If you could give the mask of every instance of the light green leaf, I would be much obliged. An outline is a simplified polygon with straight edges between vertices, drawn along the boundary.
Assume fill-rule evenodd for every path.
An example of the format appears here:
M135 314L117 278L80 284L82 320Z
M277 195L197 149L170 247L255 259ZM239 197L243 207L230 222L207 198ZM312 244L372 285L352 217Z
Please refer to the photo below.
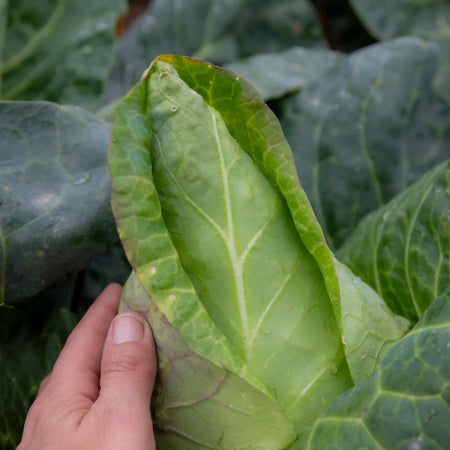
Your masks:
M214 0L153 0L144 14L130 28L121 40L117 60L104 97L104 104L109 103L123 96L141 77L149 62L160 54L182 54L222 64L259 53L274 52L297 45L312 46L322 45L322 32L314 9L308 0Z
M305 195L299 187L290 151L274 116L263 104L251 86L234 74L188 58L164 56L151 65L145 79L118 105L112 139L110 166L113 178L112 201L120 235L128 257L146 291L171 325L175 327L194 352L274 397L294 426L297 434L302 433L333 398L352 384L328 292L332 292L334 302L339 302L339 290L331 256Z
M352 273L350 269L335 259L334 261L339 282L340 290L340 310L342 338L345 346L345 352L354 382L358 384L370 376L391 346L404 336L409 328L409 322L404 318L394 315L375 291Z
M385 203L446 157L450 150L450 107L434 96L431 87L437 64L436 47L417 38L401 38L366 48L351 55L334 70L327 73L285 102L281 120L283 128L292 147L302 185L307 192L330 245L338 247L356 226L362 217Z
M391 348L374 374L367 380L339 397L315 424L306 447L299 444L296 448L319 449L331 449L364 448L372 450L385 449L447 449L450 441L450 416L449 397L450 375L449 365L450 357L450 290L446 292L432 303L412 332Z
M435 42L439 45L442 59L435 85L437 91L450 102L450 3L446 0L408 0L392 2L375 0L349 0L354 9L369 31L378 39L388 39L404 35L410 35L417 36L426 40Z
M64 276L82 269L90 258L103 251L117 239L109 204L110 183L106 163L106 155L110 130L110 126L97 117L77 107L66 107L44 102L0 102L0 291L0 302L12 303L35 294Z
M262 54L253 56L242 60L225 65L226 68L237 73L252 83L263 99L266 101L270 99L278 98L303 88L305 85L314 80L326 72L333 69L344 56L339 53L323 49L311 49L299 47L293 47L282 52Z
M115 47L114 42L114 31L115 21L125 8L125 0L59 0L53 1L9 0L7 12L7 25L1 70L3 80L0 97L9 100L47 100L93 108L97 103L113 61Z
M388 304L392 310L415 321L420 317L429 305L449 284L450 197L450 163L446 161L423 176L420 180L397 196L386 205L365 218L338 253L339 258L351 267L353 271L378 291Z
M292 426L272 397L248 383L245 379L222 368L196 353L190 348L177 329L169 323L156 304L147 294L133 272L123 290L121 311L136 310L144 312L149 319L158 347L159 374L153 400L154 409L153 418L157 426L156 433L157 448L183 448L262 449L283 449L296 439Z

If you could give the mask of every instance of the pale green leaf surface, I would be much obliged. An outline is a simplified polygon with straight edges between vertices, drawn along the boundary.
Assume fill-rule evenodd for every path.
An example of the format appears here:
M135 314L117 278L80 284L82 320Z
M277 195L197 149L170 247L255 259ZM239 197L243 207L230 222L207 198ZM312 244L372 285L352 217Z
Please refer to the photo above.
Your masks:
M351 0L350 2L356 12L370 32L378 39L388 39L404 35L413 35L427 40L436 42L439 46L441 53L441 63L435 85L437 91L450 102L450 3L446 0L408 0L389 2L391 1L367 0Z
M308 0L164 0L153 0L147 10L130 28L120 42L118 56L104 96L104 103L109 103L123 96L138 81L150 62L160 54L182 54L222 64L259 53L275 52L294 46L315 46L322 45L322 32L315 10Z
M121 311L137 310L146 315L150 321L158 349L158 360L159 374L153 400L153 417L156 427L156 448L179 449L217 448L224 449L284 449L296 439L292 426L273 399L235 374L229 372L194 352L185 341L178 330L170 324L149 296L133 272L125 285L122 295Z
M35 294L64 276L82 269L90 258L103 251L118 238L109 206L110 186L106 160L110 126L97 117L77 107L66 107L44 102L0 102L0 302L12 303Z
M324 415L315 423L307 444L300 443L293 448L324 449L337 449L363 448L372 450L389 449L448 449L450 441L450 404L449 400L450 372L450 291L448 290L432 303L414 329L404 338L390 349L373 375L365 381L336 399Z
M436 46L416 38L401 38L372 46L352 54L332 71L325 74L285 102L281 121L288 140L292 147L301 182L310 199L330 245L340 246L364 215L384 204L447 156L450 150L450 119L449 106L434 96L431 87L437 64Z
M136 87L117 108L110 157L110 166L113 177L113 205L121 238L129 258L146 291L170 323L178 329L193 351L232 372L240 374L254 384L264 386L271 392L295 424L297 433L304 432L329 401L352 384L343 353L333 308L339 301L339 290L331 256L305 195L299 186L289 148L273 115L263 104L251 86L234 74L188 58L164 56L151 66L143 82Z
M224 65L227 69L231 70L251 82L264 100L278 98L301 89L307 84L320 76L324 73L333 69L344 56L338 52L322 49L314 49L298 47L293 47L282 52L261 54Z
M386 205L366 217L338 253L338 257L375 289L379 292L393 311L415 321L420 317L429 305L449 284L450 201L450 163L447 161L425 174L420 180L397 196Z
M381 298L373 289L352 273L350 269L335 259L334 261L340 286L341 310L342 321L341 326L342 337L345 347L346 356L355 384L358 384L370 376L392 345L402 338L409 328L409 322L402 317L394 315Z
M114 33L115 21L125 9L125 0L46 0L42 1L26 0L9 0L7 10L7 24L3 55L0 66L3 80L0 92L0 98L11 100L47 100L77 105L92 109L97 103L112 65L115 52Z

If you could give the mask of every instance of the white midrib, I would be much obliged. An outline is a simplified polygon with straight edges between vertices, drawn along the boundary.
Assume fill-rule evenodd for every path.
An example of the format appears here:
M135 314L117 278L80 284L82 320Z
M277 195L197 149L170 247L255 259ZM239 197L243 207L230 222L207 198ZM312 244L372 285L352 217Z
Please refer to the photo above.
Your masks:
M219 154L221 170L222 180L224 188L227 224L228 231L225 242L230 255L231 264L236 287L236 292L238 303L240 319L244 342L245 359L248 361L250 354L250 329L245 294L243 276L243 266L237 254L235 241L231 203L229 188L228 179L221 142L219 137L216 119L212 111L210 111L214 129L214 134Z

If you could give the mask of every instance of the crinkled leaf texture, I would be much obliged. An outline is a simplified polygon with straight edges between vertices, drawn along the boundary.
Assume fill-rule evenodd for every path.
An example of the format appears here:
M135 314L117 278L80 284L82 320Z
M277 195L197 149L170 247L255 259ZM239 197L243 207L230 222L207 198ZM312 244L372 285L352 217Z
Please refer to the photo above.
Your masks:
M13 303L36 294L65 275L81 270L90 258L103 251L118 238L109 206L110 184L107 167L107 153L110 125L88 112L76 107L67 107L45 102L5 102L0 103L0 302Z
M351 267L353 271L373 287L386 301L393 311L415 321L421 316L429 305L449 284L450 197L450 162L446 161L424 175L420 180L397 196L386 205L366 217L338 253L339 258Z
M413 330L390 350L373 375L365 381L336 399L325 414L315 423L306 448L311 449L338 449L363 448L371 450L386 449L448 449L450 442L450 335L450 290L448 290L432 303Z
M405 331L405 323L397 320L387 308L377 306L382 300L371 290L376 299L369 308L362 307L366 287L353 290L342 285L354 282L344 268L336 273L332 256L304 192L299 185L291 152L277 120L251 85L236 74L193 59L175 56L161 56L152 64L142 80L117 107L109 158L112 181L112 204L122 242L134 270L124 292L124 302L127 307L144 311L154 327L159 357L160 393L155 412L162 445L171 448L209 447L214 448L285 448L308 429L316 418L337 395L352 386L354 380L371 371L362 358L368 332L363 326L356 330L345 328L348 311L353 310L357 321L364 321L366 308L389 324L387 333L375 331L370 348L374 357ZM347 292L352 294L341 304L341 296ZM243 423L242 414L252 416Z
M294 154L301 182L309 197L329 243L338 248L356 227L363 216L383 205L427 171L445 159L450 151L450 107L432 92L432 83L436 72L438 57L436 45L417 38L401 38L367 47L344 58L335 70L326 72L284 103L281 122Z

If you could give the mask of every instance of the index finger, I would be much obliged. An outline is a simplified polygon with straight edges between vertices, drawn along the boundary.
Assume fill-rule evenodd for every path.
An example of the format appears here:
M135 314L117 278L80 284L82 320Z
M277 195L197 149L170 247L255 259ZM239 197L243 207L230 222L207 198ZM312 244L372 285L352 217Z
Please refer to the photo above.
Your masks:
M53 389L60 389L65 398L75 396L85 397L90 404L97 399L99 391L99 381L101 360L104 344L112 319L116 316L120 300L121 286L117 284L110 284L90 307L82 319L69 336L55 364L50 382L46 390Z

